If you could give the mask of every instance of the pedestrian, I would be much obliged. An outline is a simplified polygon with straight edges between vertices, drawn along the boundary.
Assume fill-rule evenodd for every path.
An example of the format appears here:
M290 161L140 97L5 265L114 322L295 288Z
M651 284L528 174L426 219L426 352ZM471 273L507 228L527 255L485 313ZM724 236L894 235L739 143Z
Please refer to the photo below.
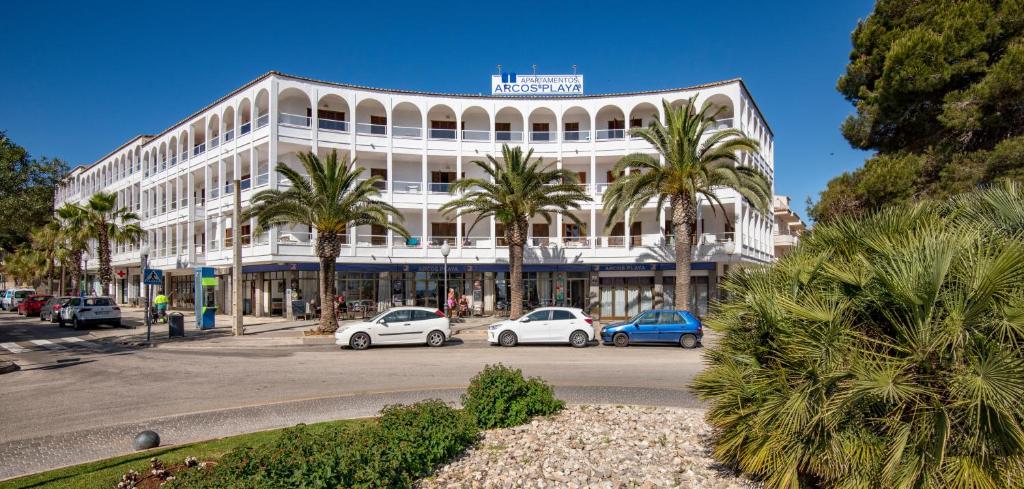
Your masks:
M348 308L345 297L344 293L340 293L337 297L337 309L339 316L343 314L347 314Z
M157 294L153 301L156 311L156 315L158 320L166 320L166 312L168 307L169 301L168 296L164 295L163 290L159 289Z
M469 303L467 297L464 293L459 299L459 303L458 314L460 318L465 317L469 315Z
M455 304L455 292L453 288L450 288L448 291L447 299L446 303L448 316L450 318L453 316Z

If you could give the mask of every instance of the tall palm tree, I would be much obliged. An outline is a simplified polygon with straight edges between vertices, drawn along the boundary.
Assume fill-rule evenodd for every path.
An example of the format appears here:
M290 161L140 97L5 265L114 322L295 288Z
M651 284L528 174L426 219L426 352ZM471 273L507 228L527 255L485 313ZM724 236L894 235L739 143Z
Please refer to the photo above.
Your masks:
M33 249L41 258L40 262L44 268L39 273L45 277L47 289L50 293L54 293L54 278L55 272L65 254L64 240L59 223L55 222L50 222L45 225L33 231L30 237Z
M504 237L509 248L511 292L510 316L516 317L522 314L522 268L524 248L527 241L529 221L537 216L544 218L547 223L551 224L553 215L562 214L581 227L582 223L576 216L566 211L580 208L580 204L591 199L580 187L576 174L567 170L554 168L552 163L545 164L542 159L531 160L532 150L524 155L521 148L503 145L501 161L487 154L487 161L472 161L491 178L474 178L462 179L453 184L449 190L451 194L464 194L442 206L440 210L447 215L475 215L471 228L485 219L492 217L504 226Z
M379 176L371 176L365 180L361 180L364 169L355 167L356 160L339 159L336 151L332 151L323 161L311 152L300 154L299 158L310 180L282 162L277 164L276 172L292 183L288 190L264 190L254 196L252 206L244 212L243 219L257 218L257 232L262 232L273 225L289 223L309 225L316 230L315 250L320 262L320 295L322 310L318 331L324 333L336 331L338 324L333 304L336 293L335 268L345 233L352 226L378 225L406 237L410 235L402 225L395 222L404 219L398 209L379 199L380 192L376 185L382 180Z
M621 158L612 170L617 177L603 196L607 215L606 227L611 227L625 214L630 220L652 199L656 200L658 213L668 203L671 216L676 266L675 303L678 308L688 308L691 258L691 243L697 216L698 201L703 198L724 211L724 206L715 194L715 188L732 188L762 212L768 211L771 200L771 185L767 178L756 170L739 164L740 154L758 152L759 143L733 128L710 132L721 109L715 110L707 103L698 111L693 97L683 107L675 108L667 101L663 101L666 124L654 120L647 128L632 128L629 133L650 143L664 160L663 165L657 156L645 153L633 153Z
M86 205L73 205L75 209L60 216L66 219L69 226L79 229L84 237L95 240L99 264L99 277L105 294L113 280L111 264L111 243L118 244L136 243L143 237L144 232L138 223L139 216L125 207L117 207L117 194L100 192L91 196Z
M63 256L65 265L72 271L68 289L76 291L81 290L85 272L82 268L82 257L88 247L89 236L81 223L85 221L83 208L73 204L66 204L57 210L57 215L61 223L61 231L64 251Z

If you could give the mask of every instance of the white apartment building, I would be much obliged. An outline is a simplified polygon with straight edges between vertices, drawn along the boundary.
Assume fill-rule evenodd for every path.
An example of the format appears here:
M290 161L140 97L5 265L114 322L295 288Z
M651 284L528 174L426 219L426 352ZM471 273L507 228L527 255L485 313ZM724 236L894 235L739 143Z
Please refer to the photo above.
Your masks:
M774 254L777 259L791 252L799 242L801 236L806 230L806 225L799 215L792 210L790 197L782 195L774 195L773 199L774 221Z
M254 236L254 222L232 223L233 180L241 179L241 204L246 207L255 193L288 184L273 170L278 161L304 172L296 154L310 151L323 156L335 150L384 180L381 197L399 208L412 240L365 226L352 229L337 263L339 291L349 300L386 306L396 304L436 305L443 286L441 243L450 243L448 284L471 297L475 309L487 313L504 308L508 297L508 250L494 221L469 228L470 219L444 217L437 209L450 199L448 185L459 178L484 175L472 162L500 154L501 144L519 145L557 166L575 171L592 201L576 214L586 225L580 228L561 218L551 225L533 222L524 267L527 306L562 303L586 308L603 318L625 317L648 307L673 304L674 261L665 212L656 211L653 203L634 217L632 226L620 223L606 230L602 196L613 177L611 167L627 152L655 152L647 142L628 136L628 129L664 119L662 100L678 106L691 97L723 108L717 127L735 127L761 143L761 154L745 156L743 162L774 178L774 137L743 81L736 79L685 88L643 92L563 97L516 97L442 94L354 86L268 72L156 135L137 136L91 165L76 168L56 196L57 204L86 201L96 191L116 192L122 205L136 210L147 233L151 267L164 269L166 290L173 293L174 306L189 308L193 299L193 266L214 267L220 277L219 310L228 312L233 239L242 240L244 314L284 314L286 290L306 300L317 294L317 262L312 229L299 225L282 226ZM703 313L730 267L773 260L773 216L759 212L735 192L724 189L717 193L726 210L705 203L700 208L693 254L692 309ZM140 296L139 246L119 246L114 248L115 285L110 293L123 303ZM98 264L94 258L86 266L94 271Z

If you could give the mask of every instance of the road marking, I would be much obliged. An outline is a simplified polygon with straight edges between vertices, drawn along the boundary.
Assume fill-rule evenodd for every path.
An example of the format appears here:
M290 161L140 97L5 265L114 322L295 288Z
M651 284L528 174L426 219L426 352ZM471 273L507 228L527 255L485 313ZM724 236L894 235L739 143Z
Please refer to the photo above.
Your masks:
M25 353L31 351L31 350L23 348L16 343L10 342L3 342L5 343L0 343L0 347L2 347L12 353Z
M76 346L84 346L92 348L99 348L101 345L88 341L84 340L79 337L66 337L60 339L63 341L72 343Z
M54 343L48 340L44 339L37 339L33 340L30 340L30 342L37 345L47 349L56 350L66 350L67 348L63 346Z

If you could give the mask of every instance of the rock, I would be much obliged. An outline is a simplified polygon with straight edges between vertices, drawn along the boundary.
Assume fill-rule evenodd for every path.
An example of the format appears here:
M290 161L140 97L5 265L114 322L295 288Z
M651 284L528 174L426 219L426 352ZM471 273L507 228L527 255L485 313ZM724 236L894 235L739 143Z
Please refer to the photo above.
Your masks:
M147 430L137 434L133 441L133 450L144 450L158 447L160 443L160 436L154 431Z

